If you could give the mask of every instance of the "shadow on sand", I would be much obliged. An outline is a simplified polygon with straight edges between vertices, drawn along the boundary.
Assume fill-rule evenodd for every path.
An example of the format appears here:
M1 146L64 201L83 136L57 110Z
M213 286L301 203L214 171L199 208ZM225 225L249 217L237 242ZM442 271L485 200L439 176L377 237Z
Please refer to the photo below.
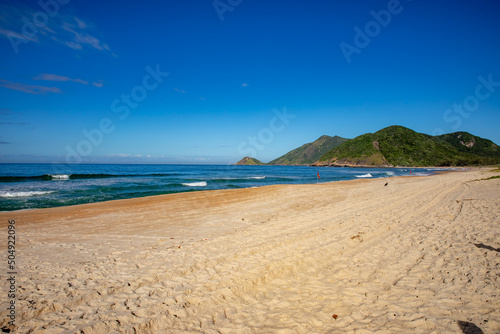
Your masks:
M464 321L458 321L458 325L464 334L484 334L484 332L478 327L473 323Z
M458 320L458 325L464 334L484 334L484 332L478 327L471 322L463 321Z
M481 243L479 244L474 244L476 247L485 249L493 251L500 252L500 248L495 248L491 246L485 245Z

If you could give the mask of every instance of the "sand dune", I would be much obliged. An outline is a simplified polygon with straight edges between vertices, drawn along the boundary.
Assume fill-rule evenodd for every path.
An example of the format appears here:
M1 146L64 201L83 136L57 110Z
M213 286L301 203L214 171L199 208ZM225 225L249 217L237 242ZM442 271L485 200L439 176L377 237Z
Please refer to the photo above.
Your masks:
M496 174L476 170L431 176L349 181L315 185L282 185L251 189L213 191L170 195L50 209L0 213L2 228L5 232L7 220L16 219L18 243L17 254L19 265L16 324L20 333L376 333L425 333L500 332L500 179L473 181ZM7 326L6 310L8 301L5 292L1 296L0 327ZM2 241L2 249L6 249L6 236Z

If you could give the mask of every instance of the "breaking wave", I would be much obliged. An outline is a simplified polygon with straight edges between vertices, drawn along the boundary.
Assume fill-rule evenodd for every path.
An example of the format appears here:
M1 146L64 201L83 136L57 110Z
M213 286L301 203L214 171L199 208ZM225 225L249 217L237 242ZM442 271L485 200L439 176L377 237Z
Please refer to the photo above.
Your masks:
M0 197L5 198L25 197L38 196L52 193L55 191L24 191L10 192L6 191L8 192L0 192Z
M70 179L70 175L68 174L58 174L54 175L49 175L52 179L57 180L68 180Z
M192 187L203 187L207 186L207 182L203 181L199 182L194 182L186 183L182 183L182 185Z
M163 174L136 174L132 175L100 174L47 174L35 176L0 176L0 182L19 182L40 181L63 180L88 179L114 178L137 177L160 177L165 176L182 175L175 173L167 173Z

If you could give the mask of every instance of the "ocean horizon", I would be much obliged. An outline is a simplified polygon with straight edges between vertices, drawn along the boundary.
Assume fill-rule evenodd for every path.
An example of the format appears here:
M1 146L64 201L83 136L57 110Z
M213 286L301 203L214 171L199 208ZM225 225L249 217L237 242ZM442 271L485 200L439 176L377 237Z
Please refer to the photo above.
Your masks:
M422 176L431 175L441 168L375 168L341 167L277 166L196 165L150 164L75 164L19 163L2 163L0 167L0 211L8 211L65 206L158 195L206 190L250 188L278 184L312 184L366 178L384 178L398 176Z

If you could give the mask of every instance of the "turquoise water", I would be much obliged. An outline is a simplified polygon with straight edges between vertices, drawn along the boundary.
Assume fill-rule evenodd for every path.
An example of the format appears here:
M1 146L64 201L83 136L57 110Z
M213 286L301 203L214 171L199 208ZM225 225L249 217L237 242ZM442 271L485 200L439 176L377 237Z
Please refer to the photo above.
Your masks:
M256 187L275 184L304 184L328 182L361 178L376 178L410 175L430 175L438 169L384 168L324 168L301 166L240 166L218 165L145 165L85 164L77 165L32 164L0 164L0 211L54 207L112 200L191 191ZM319 181L317 177L318 171L320 176Z

